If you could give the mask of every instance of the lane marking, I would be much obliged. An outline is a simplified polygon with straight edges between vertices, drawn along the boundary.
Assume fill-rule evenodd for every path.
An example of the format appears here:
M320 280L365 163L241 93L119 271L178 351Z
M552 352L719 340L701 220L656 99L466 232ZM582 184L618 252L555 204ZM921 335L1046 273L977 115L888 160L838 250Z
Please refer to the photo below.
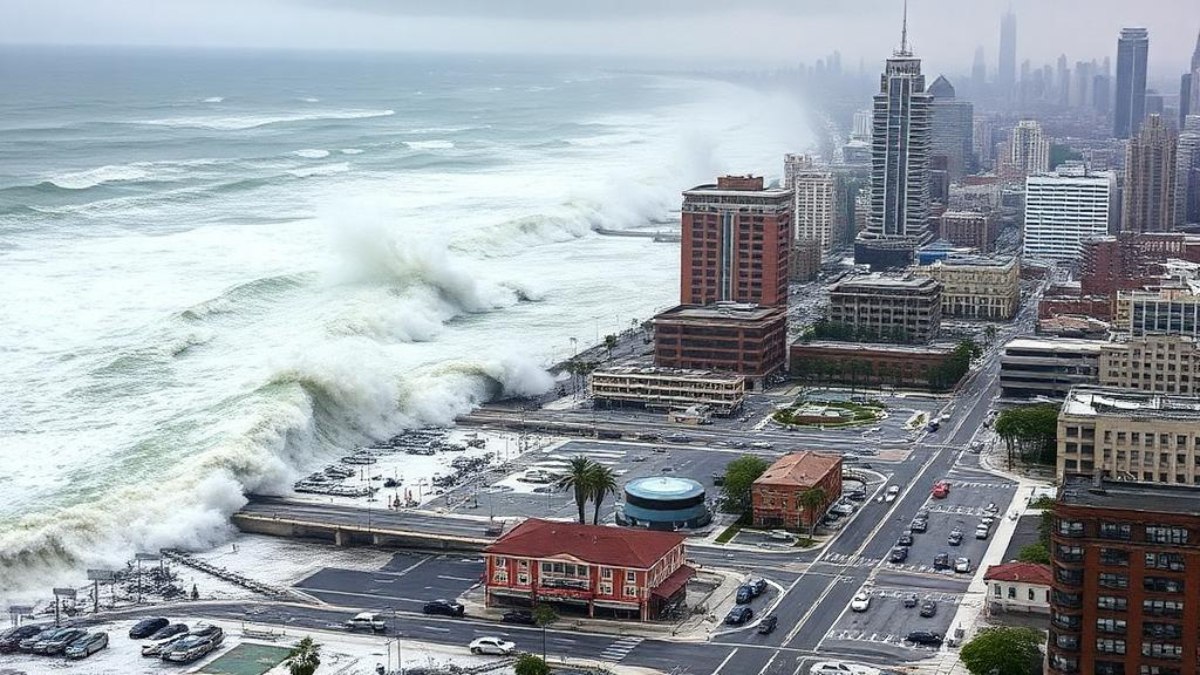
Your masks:
M734 648L717 667L712 673L711 675L718 675L724 667L732 658L739 650L739 648Z

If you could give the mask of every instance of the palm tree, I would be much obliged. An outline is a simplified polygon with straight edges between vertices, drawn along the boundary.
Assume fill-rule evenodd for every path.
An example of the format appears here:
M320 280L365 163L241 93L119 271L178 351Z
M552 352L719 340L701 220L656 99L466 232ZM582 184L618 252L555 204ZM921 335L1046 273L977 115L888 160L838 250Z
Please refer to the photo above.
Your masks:
M305 637L291 650L284 664L288 669L290 675L313 675L321 663L320 658L320 645L315 643L311 637Z
M617 493L618 486L615 473L610 467L593 462L589 479L590 486L590 496L594 501L594 511L593 524L599 524L600 513L603 501L607 495Z
M586 522L585 507L592 490L591 484L594 462L580 454L570 460L568 471L564 484L573 489L578 512L578 519L581 524Z
M809 512L810 520L810 527L809 538L812 539L815 535L815 528L819 518L819 509L825 505L827 499L827 495L824 489L820 487L813 487L806 490L800 494L799 499L800 505Z

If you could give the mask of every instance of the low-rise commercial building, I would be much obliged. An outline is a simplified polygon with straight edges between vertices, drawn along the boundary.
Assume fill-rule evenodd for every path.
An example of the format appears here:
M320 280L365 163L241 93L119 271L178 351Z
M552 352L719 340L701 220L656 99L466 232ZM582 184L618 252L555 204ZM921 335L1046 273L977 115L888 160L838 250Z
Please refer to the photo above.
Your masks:
M531 606L541 603L554 603L564 611L645 620L656 618L667 608L685 599L687 582L696 572L685 563L684 537L675 533L554 521L531 518L518 525L484 549L486 606L509 605Z
M970 247L981 253L990 253L994 246L997 233L996 219L994 212L966 211L949 210L939 217L939 238L957 246Z
M899 388L927 388L931 386L931 375L943 367L951 358L955 345L948 343L925 345L896 345L877 343L814 341L793 343L790 348L790 373L799 379L817 384L848 384L857 386L888 385Z
M1177 395L1200 395L1200 348L1194 338L1175 335L1148 335L1123 342L1106 344L1102 347L1100 357L1099 382L1102 386L1108 386Z
M1114 326L1117 331L1136 336L1157 333L1200 337L1200 295L1196 295L1189 289L1164 289L1157 291L1119 291L1116 298Z
M707 306L678 306L654 317L655 365L660 367L723 371L743 374L752 385L761 384L764 379L782 369L786 361L787 314L785 308L733 303L718 303Z
M1088 476L1071 475L1064 477L1053 511L1051 550L1053 573L1047 671L1056 675L1104 673L1178 675L1198 673L1200 641L1200 585L1196 581L1196 570L1200 568L1200 491L1187 487L1094 480Z
M842 497L842 460L841 456L804 452L784 455L773 464L752 484L751 491L753 522L756 527L798 529L811 527L813 523L819 521L829 507ZM814 507L806 507L802 495L812 489L819 489L824 498Z
M1050 339L1016 338L1006 343L1001 359L999 378L1003 396L1007 398L1028 398L1041 397L1058 400L1063 399L1074 386L1082 384L1094 384L1098 382L1100 350L1106 343L1102 341L1059 338Z
M1049 614L1050 592L1053 575L1050 565L1024 562L1012 562L990 566L985 573L984 579L988 586L988 606L990 612L1004 612Z
M696 528L708 525L712 520L707 505L705 488L698 482L691 479L668 476L650 476L632 480L623 488L624 500L616 506L615 520L621 525L659 530L673 531L684 528Z
M1020 304L1020 266L1016 258L1011 256L981 257L960 257L952 256L927 266L916 268L915 272L932 278L941 283L942 315L951 317L996 320L1007 320L1015 316Z
M1098 474L1110 479L1170 484L1200 485L1200 453L1196 448L1200 433L1200 398L1166 395L1126 389L1092 386L1079 386L1070 391L1059 414L1057 468L1060 476L1073 473Z
M829 289L829 322L852 327L860 334L873 334L889 341L908 343L925 343L939 336L942 313L941 284L934 279L910 274L900 275L873 274L840 282Z
M705 406L715 415L730 415L743 405L745 393L745 377L735 373L650 367L617 366L597 369L591 374L590 389L594 404L603 407L619 407L626 406L665 410L690 407L698 405Z

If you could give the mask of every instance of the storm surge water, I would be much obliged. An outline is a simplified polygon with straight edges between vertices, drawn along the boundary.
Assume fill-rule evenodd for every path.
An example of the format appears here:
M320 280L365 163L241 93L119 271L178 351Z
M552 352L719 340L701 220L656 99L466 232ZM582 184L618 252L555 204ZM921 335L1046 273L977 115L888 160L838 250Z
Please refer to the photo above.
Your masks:
M0 600L44 596L51 584L78 581L82 567L121 564L136 552L170 546L205 548L231 536L228 518L251 492L286 493L295 478L344 454L355 445L415 426L452 424L454 417L494 397L542 392L554 385L544 367L567 354L572 337L584 345L672 303L677 293L678 247L642 239L597 236L595 228L643 228L673 218L681 190L726 171L777 174L782 152L805 149L806 135L796 102L712 81L629 73L583 64L411 57L362 57L11 50L2 55L0 112L0 349L5 367L0 391Z

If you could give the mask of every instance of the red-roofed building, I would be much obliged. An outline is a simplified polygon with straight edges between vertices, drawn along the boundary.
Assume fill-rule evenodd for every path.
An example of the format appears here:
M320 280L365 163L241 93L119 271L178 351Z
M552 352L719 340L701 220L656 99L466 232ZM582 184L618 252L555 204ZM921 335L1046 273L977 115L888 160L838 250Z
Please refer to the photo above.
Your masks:
M598 612L622 618L654 619L665 609L684 601L688 581L696 572L685 563L684 537L673 533L534 519L527 519L484 550L486 561L486 603L489 607L503 604L529 606L547 602L586 612L591 617Z
M810 527L842 495L842 461L841 456L808 452L798 452L783 456L768 468L751 486L751 497L753 522L756 527L778 527L797 529ZM820 488L825 494L824 504L815 509L807 509L802 504L800 495L812 488Z
M1024 562L1011 562L1003 564L989 566L984 578L988 585L988 598L989 606L992 611L1005 611L1048 614L1052 579L1052 571L1049 565Z

